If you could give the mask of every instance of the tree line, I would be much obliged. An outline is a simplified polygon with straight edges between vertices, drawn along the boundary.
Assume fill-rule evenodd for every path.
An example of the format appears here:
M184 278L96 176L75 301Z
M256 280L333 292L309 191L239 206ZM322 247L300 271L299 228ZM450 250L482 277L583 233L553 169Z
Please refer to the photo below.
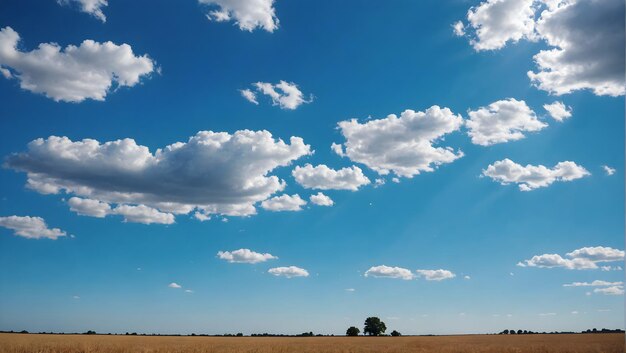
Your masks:
M524 334L571 334L580 333L584 334L591 333L624 333L625 331L621 329L609 329L603 328L600 330L594 328L578 332L570 331L535 332L534 331L524 330L519 329L517 331L513 329L506 329L498 333L500 335L518 334L516 335Z
M33 334L61 334L106 335L150 336L183 336L216 337L244 337L244 333L228 334L198 334L192 333L187 335L181 334L150 334L131 332L133 333L126 332L125 334L113 333L98 333L93 330L80 333L48 332L33 332ZM568 331L536 332L529 330L522 330L506 329L498 333L499 335L542 334L592 334L615 333L624 333L624 329L609 329L603 328L599 330L596 327L578 332ZM377 317L369 317L364 321L363 335L372 336L401 336L400 332L394 330L389 334L385 334L387 328L384 322ZM252 333L249 337L334 337L335 335L314 334L313 332L305 332L303 333L294 335L262 333ZM352 326L346 330L346 336L359 336L361 332L359 328ZM29 334L30 332L26 330L18 331L0 331L0 333L10 333Z

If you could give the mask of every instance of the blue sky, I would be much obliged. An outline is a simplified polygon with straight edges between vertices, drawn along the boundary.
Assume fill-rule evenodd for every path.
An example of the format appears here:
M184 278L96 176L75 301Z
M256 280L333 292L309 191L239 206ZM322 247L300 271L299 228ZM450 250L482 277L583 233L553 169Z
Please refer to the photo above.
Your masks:
M0 153L5 161L0 176L0 330L190 333L263 332L341 334L373 314L404 334L477 333L516 329L543 331L624 328L623 272L624 242L624 18L608 16L624 3L608 0L586 12L584 0L529 6L527 1L343 2L249 0L248 7L232 10L230 1L108 1L108 5L82 12L80 0L62 3L51 1L10 1L0 4L0 118ZM209 140L200 131L224 132L231 142L215 152L188 139ZM121 149L87 153L83 138L104 142L128 139ZM593 34L613 33L599 44L584 37L574 45L569 41L580 30ZM58 43L60 54L44 56L34 52L41 43ZM80 46L88 38L96 43L90 51L68 56L68 45ZM188 142L180 149L157 160L155 151L177 142ZM332 199L333 206L316 205L309 197L320 192ZM494 20L495 10L516 12L508 24ZM271 14L250 20L245 11L257 6ZM534 60L540 52L556 63L544 69ZM565 114L549 113L543 106L561 101ZM281 79L302 99L280 92ZM239 90L250 89L258 104L247 101ZM291 171L312 164L297 181ZM258 253L237 259L238 249ZM531 81L527 72L549 73ZM255 82L276 94L274 102ZM254 182L265 183L254 190L244 188ZM271 132L244 136L243 130ZM68 137L55 145L49 136ZM333 143L342 144L340 154L330 148ZM121 52L125 42L133 52ZM595 69L575 71L586 64Z

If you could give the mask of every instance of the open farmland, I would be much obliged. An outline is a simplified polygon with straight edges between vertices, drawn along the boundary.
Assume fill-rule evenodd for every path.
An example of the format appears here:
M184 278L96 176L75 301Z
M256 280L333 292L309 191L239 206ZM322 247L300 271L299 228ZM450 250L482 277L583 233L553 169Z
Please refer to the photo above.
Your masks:
M414 353L549 353L624 353L624 334L570 334L548 335L543 334L529 335L487 335L378 337L236 337L140 336L5 334L0 334L0 353L139 353L275 353L295 352L302 353Z

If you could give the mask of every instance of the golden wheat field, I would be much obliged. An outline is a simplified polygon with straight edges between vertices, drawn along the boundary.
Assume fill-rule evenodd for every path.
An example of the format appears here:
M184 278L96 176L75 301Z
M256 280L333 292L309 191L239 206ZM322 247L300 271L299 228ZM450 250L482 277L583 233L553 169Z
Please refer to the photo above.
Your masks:
M292 353L414 353L565 353L624 353L624 334L610 334L514 335L479 335L412 337L240 337L147 337L141 336L71 335L0 334L0 353L147 353Z

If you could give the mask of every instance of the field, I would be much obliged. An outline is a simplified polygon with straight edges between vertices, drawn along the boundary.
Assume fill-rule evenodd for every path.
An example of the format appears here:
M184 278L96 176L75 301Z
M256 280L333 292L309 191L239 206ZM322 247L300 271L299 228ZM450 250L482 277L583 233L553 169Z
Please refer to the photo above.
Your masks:
M273 337L152 337L130 336L0 334L0 353L147 353L278 353L361 353L497 353L624 353L624 334L592 334L532 335L475 335L419 337Z

